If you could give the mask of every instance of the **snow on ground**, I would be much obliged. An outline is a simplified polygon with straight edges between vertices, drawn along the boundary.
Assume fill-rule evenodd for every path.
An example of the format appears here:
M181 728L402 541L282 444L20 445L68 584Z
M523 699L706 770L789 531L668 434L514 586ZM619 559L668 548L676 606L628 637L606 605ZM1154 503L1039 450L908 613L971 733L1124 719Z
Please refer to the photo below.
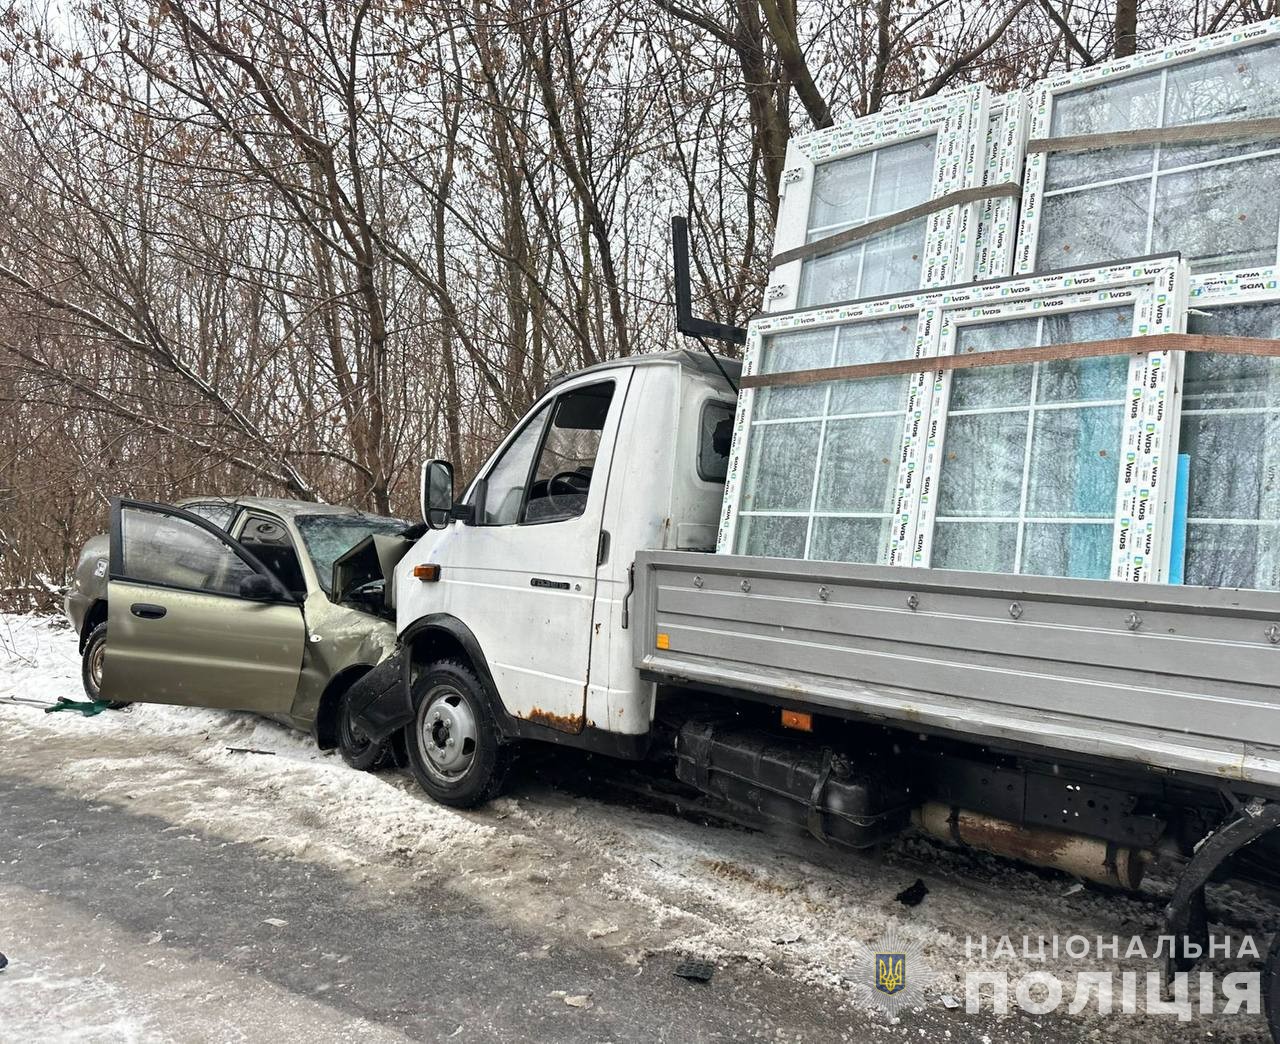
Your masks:
M922 837L904 837L877 855L831 850L805 838L771 836L694 822L633 801L585 797L590 785L527 771L517 775L511 794L476 812L461 813L430 802L407 775L355 773L307 737L260 718L238 713L143 705L87 718L8 701L82 697L75 635L59 621L31 616L0 617L0 750L47 786L166 819L174 831L191 830L325 865L394 894L406 881L437 877L507 920L640 964L663 953L751 963L798 983L850 995L858 943L873 944L890 928L919 947L938 980L928 991L928 1004L941 1007L944 993L963 999L963 973L985 967L1019 976L1038 969L1066 976L1082 967L1064 956L1046 962L966 957L966 937L1031 936L1156 936L1166 882L1155 876L1156 897L1128 897L1072 887L1070 879L974 853L957 853ZM1226 896L1234 934L1271 924L1273 910L1248 890L1216 894L1215 913ZM1125 1018L1129 1039L1180 1040L1186 1028L1168 1016ZM1260 1019L1222 1017L1200 1023L1220 1040L1263 1040ZM894 897L920 876L930 892L921 906L905 908ZM271 756L228 752L228 746L270 750ZM1109 1023L1093 1020L1098 1039L1109 1039ZM14 757L35 748L47 753L37 760ZM1125 964L1144 972L1158 966Z

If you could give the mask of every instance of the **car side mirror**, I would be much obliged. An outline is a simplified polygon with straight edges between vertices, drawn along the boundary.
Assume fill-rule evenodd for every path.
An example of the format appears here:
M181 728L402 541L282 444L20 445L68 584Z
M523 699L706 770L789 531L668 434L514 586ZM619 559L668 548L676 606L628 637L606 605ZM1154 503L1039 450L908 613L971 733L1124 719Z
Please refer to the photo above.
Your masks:
M281 586L266 575L255 573L244 578L239 584L238 593L240 597L255 600L266 600L283 596L283 590Z

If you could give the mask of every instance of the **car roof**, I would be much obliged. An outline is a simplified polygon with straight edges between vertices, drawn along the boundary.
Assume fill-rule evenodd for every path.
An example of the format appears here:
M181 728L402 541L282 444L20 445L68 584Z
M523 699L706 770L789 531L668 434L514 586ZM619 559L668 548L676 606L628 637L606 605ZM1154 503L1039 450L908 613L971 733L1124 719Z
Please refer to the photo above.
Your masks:
M222 503L239 508L263 510L284 518L294 518L306 515L331 515L379 517L347 505L332 505L318 502L264 497L230 497L216 494L184 498L176 506L182 506L201 503Z
M245 508L266 510L278 515L292 518L305 515L349 515L358 516L368 514L348 505L333 505L315 502L276 498L247 497L237 498L236 503Z

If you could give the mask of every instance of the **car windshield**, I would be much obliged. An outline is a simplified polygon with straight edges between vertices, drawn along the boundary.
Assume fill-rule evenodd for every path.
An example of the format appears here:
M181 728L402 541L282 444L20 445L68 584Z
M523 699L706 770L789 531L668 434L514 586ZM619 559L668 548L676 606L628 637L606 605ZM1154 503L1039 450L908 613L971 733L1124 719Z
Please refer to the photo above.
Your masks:
M330 592L334 560L371 534L396 535L412 524L402 519L368 515L331 515L317 514L297 517L295 522L314 566L320 583L326 592Z

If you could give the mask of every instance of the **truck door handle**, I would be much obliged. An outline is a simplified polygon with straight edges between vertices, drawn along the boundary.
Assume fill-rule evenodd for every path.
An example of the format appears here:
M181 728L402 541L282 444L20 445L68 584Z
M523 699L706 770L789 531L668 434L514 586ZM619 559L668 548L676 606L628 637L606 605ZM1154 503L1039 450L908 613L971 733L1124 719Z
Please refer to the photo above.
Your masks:
M164 617L168 611L164 606L147 603L134 603L131 607L132 614L143 619L158 619Z

